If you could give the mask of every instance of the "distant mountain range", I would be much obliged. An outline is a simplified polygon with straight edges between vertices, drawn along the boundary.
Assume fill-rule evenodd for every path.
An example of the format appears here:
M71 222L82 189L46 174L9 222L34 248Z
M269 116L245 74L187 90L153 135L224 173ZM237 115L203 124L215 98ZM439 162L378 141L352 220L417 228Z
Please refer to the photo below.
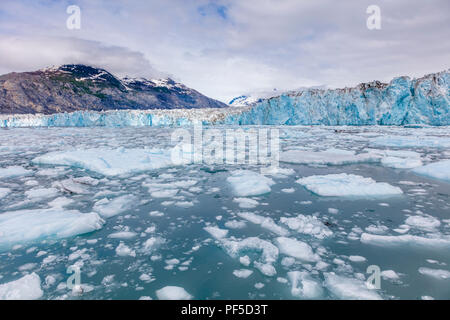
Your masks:
M0 114L49 114L87 110L92 111L118 110L129 109L135 110L164 109L225 108L226 104L207 97L196 91L170 79L118 78L106 70L85 65L71 64L31 72L11 73L0 76Z

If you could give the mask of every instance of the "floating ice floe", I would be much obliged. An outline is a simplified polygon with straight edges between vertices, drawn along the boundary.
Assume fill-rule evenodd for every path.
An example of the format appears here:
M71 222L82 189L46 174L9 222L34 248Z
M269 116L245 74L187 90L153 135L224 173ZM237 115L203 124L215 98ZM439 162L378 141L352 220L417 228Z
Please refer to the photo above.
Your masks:
M242 240L221 239L220 244L229 255L234 258L239 258L241 253L250 252L256 252L260 254L259 261L254 261L254 266L262 273L267 276L273 276L276 274L276 270L273 265L277 260L279 252L278 248L269 241L265 240L255 237L250 237Z
M38 200L50 198L54 197L58 195L58 190L54 188L37 188L26 191L25 194L30 200Z
M242 197L253 196L265 194L271 192L271 186L276 183L272 179L258 173L252 171L246 170L239 170L233 172L231 176L227 178L228 184L229 182L231 186L235 195Z
M322 296L323 292L322 286L320 285L318 281L314 280L307 272L303 271L292 271L287 273L291 286L291 294L296 297L303 299L316 299Z
M421 274L432 277L438 279L445 280L450 279L450 271L441 269L435 269L424 267L420 267L418 270Z
M30 170L28 170L20 166L9 166L11 167L1 168L0 169L0 179L2 179L18 177L29 175L33 172Z
M167 286L156 291L156 295L159 300L189 300L193 299L193 296L188 293L184 288L175 286Z
M234 198L233 201L234 202L238 203L239 207L242 208L249 209L254 208L259 205L258 201L254 200L255 199L243 198Z
M133 238L137 236L137 233L128 231L119 231L121 232L116 232L109 235L108 234L108 238L121 239L129 239Z
M336 149L327 149L329 150L315 152L313 151L293 150L289 150L281 153L280 157L280 161L290 163L302 164L317 165L340 165L357 163L368 162L377 162L380 160L380 156L376 154L370 153L365 153L357 154L353 151L344 150Z
M314 216L309 216L300 214L296 217L281 217L280 222L288 226L290 229L302 234L305 234L313 236L319 239L323 239L332 235L333 233L329 228L324 225L324 223Z
M288 230L278 225L274 222L272 218L260 216L255 214L251 212L241 212L236 215L252 223L260 225L261 227L270 231L278 235L285 236L289 234Z
M204 228L204 230L208 232L213 238L217 239L221 239L226 237L228 233L228 230L224 229L221 229L215 226L209 226Z
M11 193L11 190L8 188L0 188L0 199L1 199L7 196L7 195Z
M44 209L24 210L7 212L0 214L0 249L6 249L18 244L48 239L60 239L90 232L101 229L105 221L96 213L81 213L75 210L64 210L57 208L51 208L49 209Z
M127 256L136 257L136 252L122 242L120 242L120 244L116 247L115 251L118 256Z
M383 166L398 169L411 169L422 165L421 156L419 153L413 151L395 150L387 150L369 149L365 149L370 153L381 157L381 163Z
M425 136L422 135L418 136L398 136L387 135L373 138L371 141L372 145L382 146L404 148L450 148L450 138L439 137Z
M280 253L287 255L305 262L316 262L320 260L319 256L313 252L312 248L306 243L295 239L284 237L276 237L276 243L279 249Z
M333 273L324 273L325 280L325 284L329 291L339 299L348 300L380 300L381 296L375 291L368 288L365 282L360 280L337 275Z
M450 238L446 238L442 236L433 238L429 238L418 236L406 234L406 235L393 236L383 235L378 235L363 233L360 238L360 240L362 243L385 247L403 247L407 246L411 247L429 249L446 249L450 248Z
M405 220L405 224L411 227L422 230L427 231L435 231L441 224L441 222L436 218L432 216L428 215L417 215L415 216L410 216Z
M43 296L43 292L41 288L41 281L39 276L35 273L31 273L17 280L2 284L0 284L0 300L33 300L41 298Z
M109 200L105 198L100 200L95 203L93 207L93 211L99 213L103 217L107 218L112 217L130 209L136 204L136 197L132 195L125 195L112 199L114 200Z
M126 149L122 148L116 149L94 149L54 152L37 157L32 162L36 164L61 165L82 168L107 176L116 176L158 169L173 166L174 164L171 159L171 151L167 149Z
M446 181L450 182L450 160L443 160L445 161L441 161L433 163L414 169L413 172L425 176L432 178Z
M299 179L296 182L302 185L307 189L318 195L323 196L352 197L376 197L395 196L403 193L399 187L391 186L389 183L377 182L371 178L366 178L358 175L342 173L343 174L315 175Z
M246 269L240 269L238 270L234 270L232 274L239 278L244 278L244 279L249 277L253 272L252 270Z

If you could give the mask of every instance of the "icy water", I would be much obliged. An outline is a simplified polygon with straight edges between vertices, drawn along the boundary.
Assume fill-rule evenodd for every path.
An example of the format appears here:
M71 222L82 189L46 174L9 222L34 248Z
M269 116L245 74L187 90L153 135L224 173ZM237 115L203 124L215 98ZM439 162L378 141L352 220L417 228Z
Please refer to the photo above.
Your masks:
M281 149L316 153L324 150L339 155L343 150L382 155L353 163L304 163L280 162L280 167L286 170L271 176L270 191L254 196L239 196L228 179L241 169L260 173L258 165L216 165L194 164L179 166L159 165L154 168L141 167L153 155L164 158L165 153L151 148L165 150L173 146L170 137L173 129L142 127L138 128L23 128L0 130L0 169L0 187L0 286L17 280L29 274L38 275L42 299L157 299L157 290L167 286L182 287L193 299L343 299L347 298L418 299L424 298L450 299L450 182L420 175L412 167L450 159L450 128L335 127L279 127ZM354 174L401 189L402 195L323 196L296 182L299 178L340 173ZM70 265L80 268L82 293L66 288ZM371 264L381 270L379 289L369 289L365 282L372 273L366 271ZM118 150L118 155L112 160L105 156L105 150ZM406 164L392 168L392 153L396 160ZM80 214L92 214L93 220L81 220ZM287 239L297 242L284 246L279 244ZM153 150L149 155L141 155L139 150ZM255 184L265 183L260 175Z

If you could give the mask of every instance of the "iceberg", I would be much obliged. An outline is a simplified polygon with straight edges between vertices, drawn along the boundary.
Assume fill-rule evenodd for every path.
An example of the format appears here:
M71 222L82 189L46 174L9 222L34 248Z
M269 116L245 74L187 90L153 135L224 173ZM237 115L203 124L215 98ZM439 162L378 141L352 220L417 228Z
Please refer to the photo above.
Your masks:
M450 160L443 160L445 161L441 161L433 163L414 169L413 172L417 173L417 174L425 176L436 179L443 180L449 182L450 182Z
M230 184L235 194L236 195L241 197L254 196L265 194L271 192L271 186L276 183L272 179L255 172L247 170L238 170L233 172L231 176L227 178L228 183Z
M107 176L115 176L153 170L173 166L170 150L160 149L127 149L123 148L115 149L102 149L93 149L55 152L51 152L33 159L33 163L38 164L71 166L85 169Z
M366 283L360 280L337 275L333 273L324 273L325 281L325 285L337 298L345 300L379 300L383 298L379 295L376 291L372 290L367 287Z
M279 249L280 253L287 255L305 262L316 262L320 260L319 255L314 254L312 248L306 243L295 239L283 237L276 238L276 243Z
M159 300L189 300L193 299L193 296L188 293L184 288L175 286L167 286L156 291L156 295Z
M62 210L58 208L52 208L48 209L43 209L25 210L6 212L0 214L0 250L8 249L17 244L20 244L48 239L58 239L70 237L91 232L102 228L104 221L97 213L81 213L75 210Z
M328 150L316 152L311 151L295 150L289 150L281 153L280 157L280 161L283 162L299 164L324 165L340 165L357 163L368 162L376 162L380 160L380 156L371 153L367 153L357 154L353 151L342 150L338 149L328 149Z
M343 174L315 175L299 179L296 182L302 185L307 189L320 196L351 197L380 197L401 195L403 192L399 187L391 186L390 184L377 182L373 179L351 174L341 173Z
M41 281L39 276L35 273L31 273L17 280L2 284L0 284L0 300L33 300L41 298L43 296L43 292L41 288Z

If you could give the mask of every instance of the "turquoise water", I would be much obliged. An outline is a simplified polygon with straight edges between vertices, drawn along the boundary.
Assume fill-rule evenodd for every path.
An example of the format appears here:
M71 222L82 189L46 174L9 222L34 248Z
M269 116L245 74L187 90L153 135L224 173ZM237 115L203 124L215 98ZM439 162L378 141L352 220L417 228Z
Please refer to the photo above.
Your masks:
M292 285L287 273L291 271L305 271L321 286L322 292L317 299L343 299L325 280L325 274L333 272L346 279L356 279L362 283L370 275L365 271L369 265L376 265L382 270L394 270L400 278L394 280L381 277L381 289L374 290L380 297L386 299L419 299L425 296L441 299L450 299L450 278L428 276L417 271L422 267L450 271L450 247L418 246L412 243L394 247L388 245L378 246L361 242L359 236L371 225L383 225L382 235L400 236L395 230L411 215L429 215L440 221L439 226L429 230L410 228L406 234L450 240L450 186L448 182L422 177L409 170L384 167L379 163L364 163L328 166L280 163L281 168L291 168L296 173L282 177L272 177L275 183L267 194L250 197L259 203L255 208L241 208L233 199L237 197L226 179L236 170L243 168L258 172L259 166L243 166L194 164L177 167L170 167L113 177L84 169L66 166L33 164L32 159L51 151L96 148L118 148L171 147L171 129L153 128L38 128L0 130L0 167L21 166L32 171L30 175L0 179L0 188L8 188L12 192L0 200L0 214L19 210L45 208L56 198L63 197L74 201L60 210L74 209L84 213L92 212L96 202L105 197L112 198L129 194L136 197L126 210L106 219L102 228L93 232L60 239L38 239L5 249L0 252L0 285L34 272L40 276L44 299L138 299L144 297L157 298L156 291L166 286L181 286L196 299L300 299L291 293ZM227 236L240 240L253 236L274 243L279 235L235 215L240 212L252 212L260 216L271 217L279 226L281 217L315 215L334 235L321 240L307 234L291 232L288 237L306 242L327 266L323 269L312 263L293 259L282 262L286 255L280 253L274 265L277 275L265 276L256 267L242 265L237 257L232 256L203 228L210 224L229 231ZM317 127L278 127L280 131L282 150L297 148L337 148L347 150L361 150L368 147L383 150L388 147L373 144L372 139L382 136L397 135L450 139L450 128L413 129L372 127L347 128L350 132L334 133L335 128ZM324 197L314 194L295 182L300 177L333 173L352 173L400 187L404 195L381 198L356 198ZM196 189L178 191L179 201L192 202L191 207L181 207L166 202L174 199L152 197L145 183L157 178L166 183L187 180L197 180ZM405 150L418 152L426 163L450 158L449 149L436 147L394 147L389 150ZM71 193L58 188L58 181L87 176L97 179L98 185L83 185L85 193ZM75 264L80 266L83 294L77 294L66 288L67 268ZM56 188L58 194L30 199L25 192L37 188ZM151 237L164 240L150 252L142 250L145 241ZM121 242L135 252L135 256L119 256L115 250ZM118 231L135 232L134 238L116 239L107 236ZM246 221L245 228L231 229L224 225L231 220ZM246 269L254 272L247 278L235 277L233 270ZM259 253L249 249L244 252L252 261L258 259ZM364 262L350 261L349 256L363 256ZM166 260L179 260L170 270ZM293 187L295 192L287 193L280 190ZM49 256L56 256L52 262L43 263ZM330 213L329 208L339 209L337 213ZM160 216L149 215L156 210Z

